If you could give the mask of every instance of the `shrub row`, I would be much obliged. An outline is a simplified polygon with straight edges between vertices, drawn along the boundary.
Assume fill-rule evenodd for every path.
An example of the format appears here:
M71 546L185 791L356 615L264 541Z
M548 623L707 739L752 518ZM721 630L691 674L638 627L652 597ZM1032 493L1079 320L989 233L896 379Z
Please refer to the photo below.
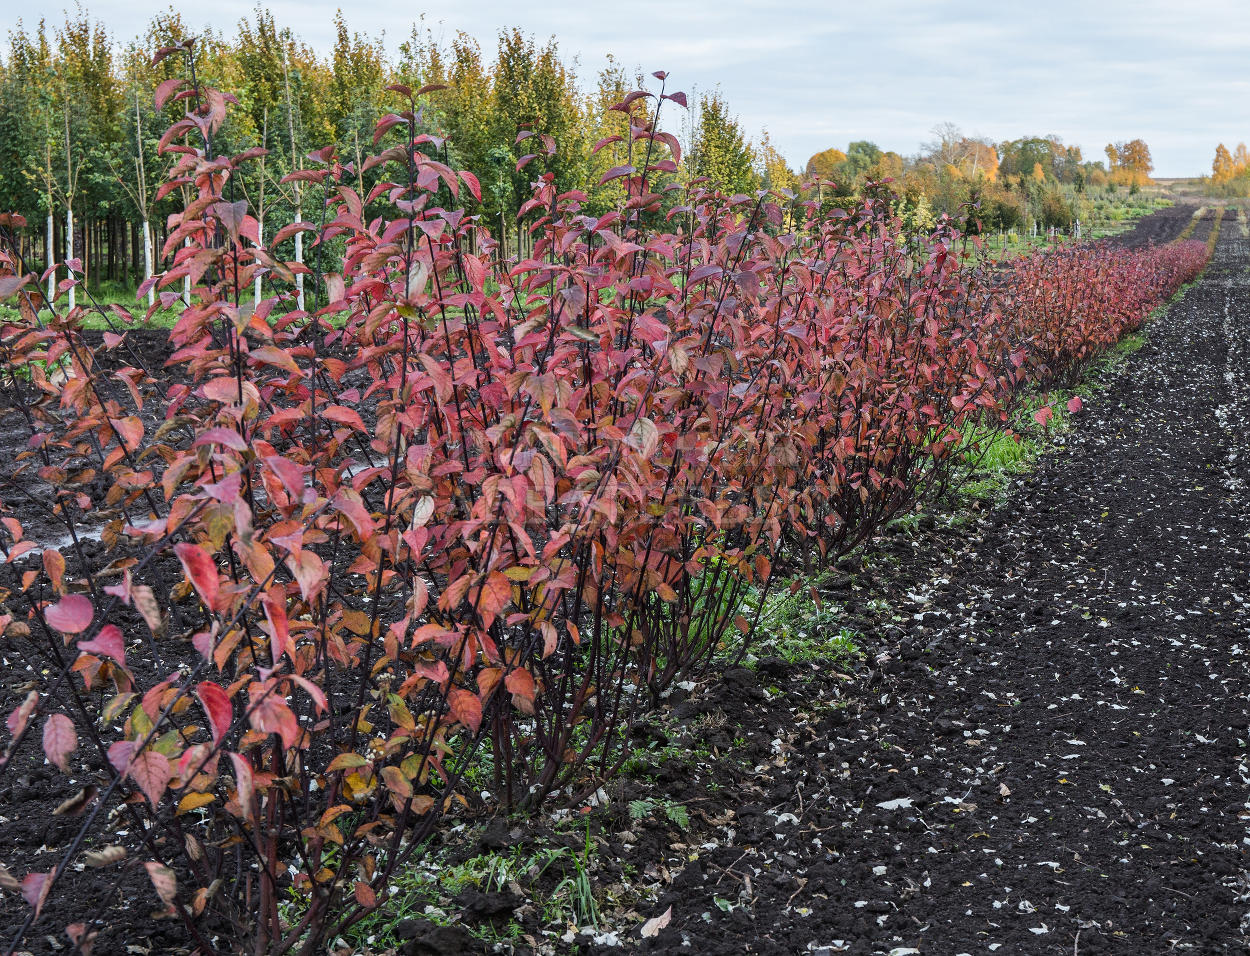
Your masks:
M948 221L923 236L904 233L878 189L847 212L782 195L722 196L709 183L676 181L677 140L656 126L661 105L682 95L634 93L615 108L629 116L637 163L613 170L630 196L619 212L591 219L541 171L521 215L533 238L533 257L507 261L474 213L478 180L439 161L443 144L419 131L421 91L393 88L406 108L379 121L374 154L359 166L323 149L293 178L325 201L318 222L291 223L265 248L231 177L260 152L218 157L210 147L228 98L188 84L159 91L188 105L161 143L171 162L167 189L187 196L169 231L175 266L154 280L168 305L188 278L194 292L169 336L175 353L162 371L130 346L128 310L99 311L115 328L93 347L81 328L87 309L40 318L37 286L9 242L0 289L22 312L2 327L5 410L29 439L4 474L6 662L30 666L35 686L9 715L2 773L45 760L91 785L71 811L82 819L54 866L13 859L0 878L30 903L21 938L82 854L118 877L144 867L159 899L203 951L311 952L378 906L389 880L445 818L482 806L527 807L592 791L625 759L629 721L676 680L700 674L747 645L755 623L739 611L748 588L764 594L801 566L827 562L957 475L964 461L1004 428L1023 388L1063 381L1197 273L1206 253L1200 243L1136 252L1076 245L990 269ZM34 514L66 529L63 545L24 532ZM289 261L283 251L301 230L312 239L310 264ZM98 910L65 929L81 945L100 929ZM307 310L294 308L298 275L308 282ZM0 223L9 240L22 223L12 215ZM250 301L257 275L272 295Z
M1203 269L1211 252L1203 242L1190 240L1126 251L1106 242L1063 245L1020 258L1012 263L1003 301L1004 311L1011 316L1013 340L1020 343L1028 352L1028 373L1031 380L1060 386L1073 384L1089 361L1128 333L1139 329L1151 311L1167 300L1183 285L1193 281Z

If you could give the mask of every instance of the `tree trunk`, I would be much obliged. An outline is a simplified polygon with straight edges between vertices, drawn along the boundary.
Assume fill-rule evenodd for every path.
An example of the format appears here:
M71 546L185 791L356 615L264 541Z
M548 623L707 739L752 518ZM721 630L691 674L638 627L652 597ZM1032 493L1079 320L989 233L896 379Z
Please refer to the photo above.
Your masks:
M73 235L74 223L72 207L66 209L65 230L65 237L66 261L73 259L74 255L74 235ZM72 285L69 291L68 305L71 310L75 307L76 301L76 288Z
M153 252L149 222L145 219L142 224L143 244L143 271L144 281L152 277L153 267ZM155 294L154 287L148 289L147 298L149 308L153 305L155 300Z
M304 276L301 272L296 274L297 304L297 309L304 310ZM295 262L303 264L303 251L302 232L296 232L295 237ZM297 204L294 220L296 224L302 222L302 209Z
M47 297L50 303L55 294L55 271L51 269L55 261L54 222L54 216L50 210L46 220L45 256L46 266L49 270L47 281Z
M262 277L258 271L254 279L254 293L253 312L261 301L262 287ZM261 245L263 245L263 238L264 224L263 215L258 215L257 220L257 235Z

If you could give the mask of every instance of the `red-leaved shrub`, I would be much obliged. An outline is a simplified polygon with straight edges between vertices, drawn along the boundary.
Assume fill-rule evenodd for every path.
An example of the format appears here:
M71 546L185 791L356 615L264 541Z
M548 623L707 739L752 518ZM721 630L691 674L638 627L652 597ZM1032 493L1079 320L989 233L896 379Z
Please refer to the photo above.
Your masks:
M171 161L167 188L189 196L164 249L174 264L153 280L168 305L189 277L193 291L169 337L173 356L159 369L130 342L128 310L98 310L112 328L97 339L83 330L84 309L38 316L39 290L9 240L0 254L0 298L15 298L21 314L0 327L6 413L26 434L3 475L5 654L32 667L31 690L11 711L0 773L47 761L84 782L73 833L58 856L11 860L0 876L30 903L19 940L85 851L121 878L136 870L202 951L310 952L378 906L390 879L442 819L479 806L534 806L553 794L591 791L623 760L630 719L670 685L743 647L754 625L739 609L749 588L766 594L784 567L833 559L955 475L969 442L1002 430L1024 385L1063 381L1199 271L1200 243L1130 253L1078 245L1014 262L1005 274L986 268L948 222L926 235L906 235L877 189L848 212L785 195L723 196L709 183L678 181L679 143L655 124L668 94L633 93L622 103L641 162L611 171L627 188L623 209L595 219L540 171L521 214L533 242L529 258L507 260L474 212L478 180L437 160L440 143L416 131L420 91L392 88L403 107L378 122L374 154L358 169L325 148L296 177L324 202L321 216L280 230L266 248L231 178L260 151L217 157L211 147L230 97L188 83L159 91L188 110L161 141ZM283 251L299 230L313 241L310 265L288 261ZM101 927L97 909L65 929L83 947ZM295 308L295 275L308 279L307 310ZM113 839L117 811L130 820L128 842ZM0 219L5 241L24 224ZM251 301L257 275L271 296Z

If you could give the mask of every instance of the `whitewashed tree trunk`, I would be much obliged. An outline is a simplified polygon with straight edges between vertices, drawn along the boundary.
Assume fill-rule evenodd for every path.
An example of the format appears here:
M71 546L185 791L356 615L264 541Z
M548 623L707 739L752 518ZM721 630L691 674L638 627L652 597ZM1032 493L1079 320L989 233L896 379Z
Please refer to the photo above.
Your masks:
M190 276L184 276L183 285L183 298L186 305L190 305L191 299L191 283ZM184 239L184 246L188 248L191 244L190 238Z
M55 262L54 239L54 215L49 211L46 222L46 240L47 266L50 270ZM47 297L50 303L55 294L55 271L50 271L47 280Z
M258 271L254 279L254 293L253 312L259 304L261 300L262 284L262 278ZM263 245L263 216L258 216L258 222L257 235Z
M73 217L72 208L67 208L66 213L66 261L74 259L74 248ZM70 310L74 309L76 304L76 287L71 285L68 294L68 306Z
M142 225L144 252L144 280L151 279L153 272L153 252L151 231L149 221L144 219ZM155 303L155 290L152 286L148 291L147 296L149 308Z
M304 276L301 272L296 275L297 303L297 309L303 310L305 306L304 287ZM303 251L302 232L296 232L295 237L295 262L303 265ZM297 206L294 220L297 225L302 222L302 210Z

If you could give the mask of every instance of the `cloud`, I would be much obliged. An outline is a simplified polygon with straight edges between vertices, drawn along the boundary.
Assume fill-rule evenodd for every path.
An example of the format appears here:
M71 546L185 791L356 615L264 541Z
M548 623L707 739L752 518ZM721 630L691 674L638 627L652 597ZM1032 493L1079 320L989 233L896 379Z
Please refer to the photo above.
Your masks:
M818 149L866 138L903 153L914 152L936 122L949 121L997 140L1051 132L1081 146L1087 157L1101 157L1105 142L1142 136L1152 146L1158 175L1193 175L1207 169L1216 143L1250 139L1250 101L1242 75L1250 42L1250 3L1212 0L1179 4L1166 0L1057 0L1028 4L986 0L881 0L875 3L817 3L801 0L782 5L752 0L637 0L629 5L589 0L521 5L503 0L482 0L430 10L424 23L445 38L462 29L478 38L488 51L498 30L516 25L542 39L554 35L567 58L577 57L588 84L610 52L628 69L669 70L677 89L720 87L752 136L767 127L776 146L797 166ZM268 4L281 24L291 25L314 48L329 50L337 0L282 0ZM410 8L377 4L346 8L350 28L373 36L382 35L392 51L411 29ZM138 34L153 15L169 8L161 2L96 1L88 9L124 41ZM254 11L253 0L222 0L212 6L214 26L225 30ZM0 0L0 7L11 24L30 11L17 0ZM201 5L175 4L190 24L205 16Z

